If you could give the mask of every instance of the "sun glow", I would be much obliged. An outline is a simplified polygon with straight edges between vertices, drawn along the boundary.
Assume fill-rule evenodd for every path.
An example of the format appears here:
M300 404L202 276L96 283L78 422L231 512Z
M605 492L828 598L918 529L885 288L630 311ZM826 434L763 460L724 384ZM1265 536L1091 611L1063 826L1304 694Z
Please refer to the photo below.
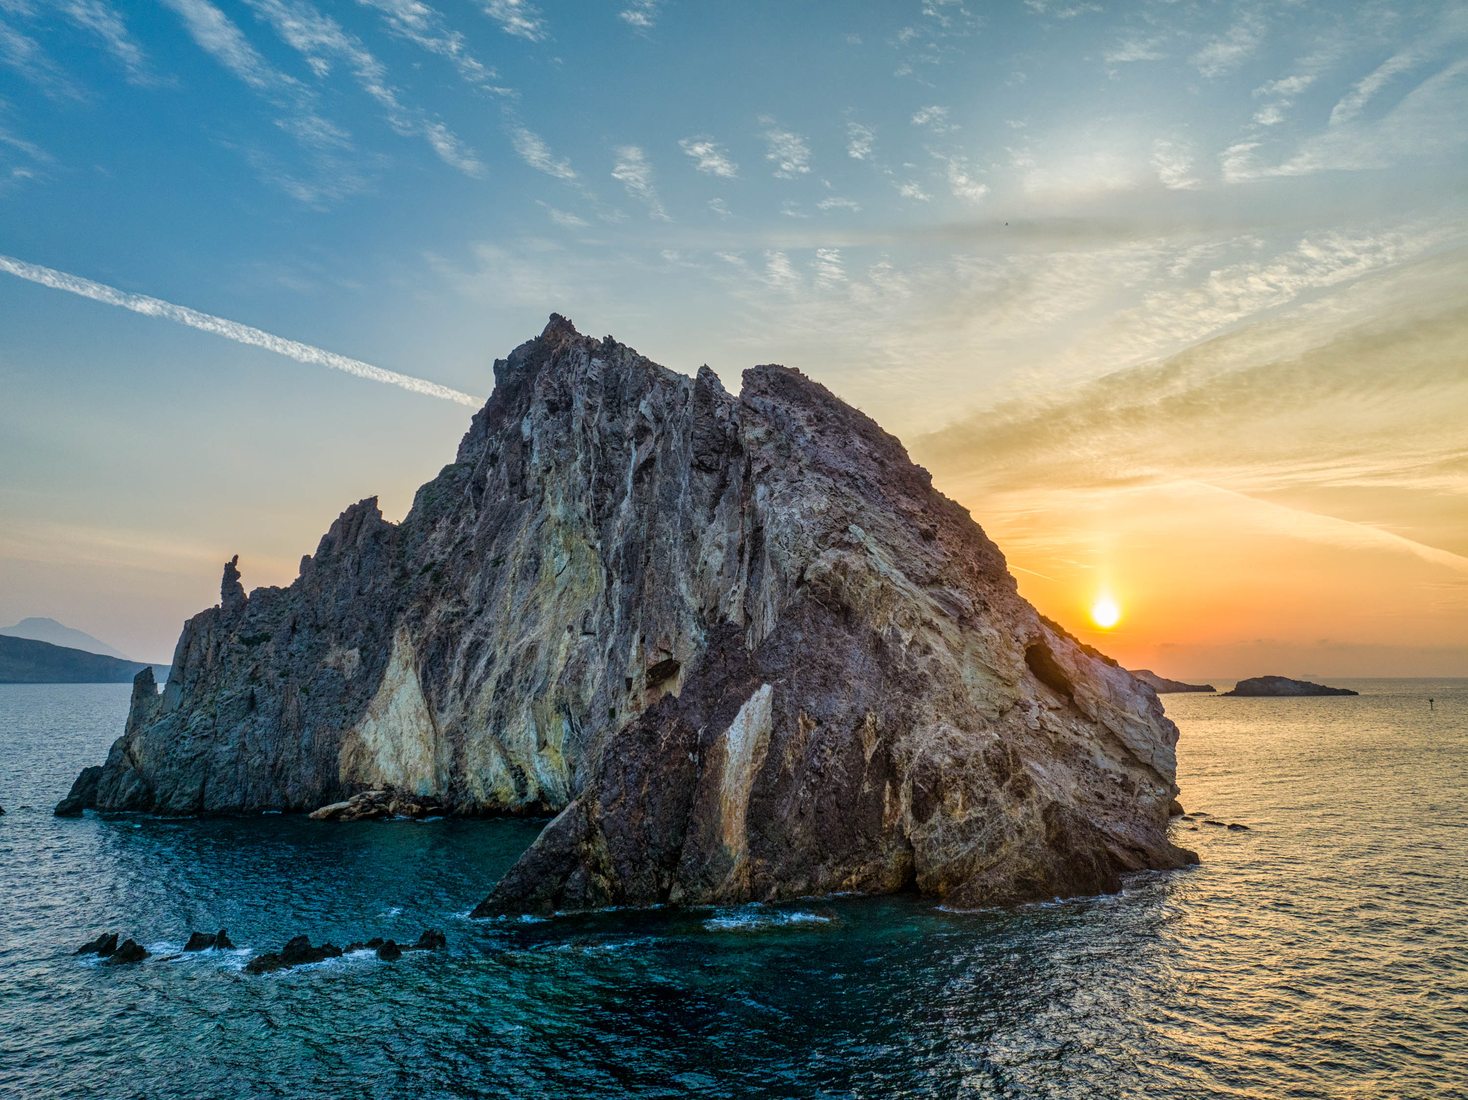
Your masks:
M1108 629L1116 625L1121 617L1121 609L1114 599L1108 594L1101 594L1091 608L1091 616L1096 625L1104 629Z

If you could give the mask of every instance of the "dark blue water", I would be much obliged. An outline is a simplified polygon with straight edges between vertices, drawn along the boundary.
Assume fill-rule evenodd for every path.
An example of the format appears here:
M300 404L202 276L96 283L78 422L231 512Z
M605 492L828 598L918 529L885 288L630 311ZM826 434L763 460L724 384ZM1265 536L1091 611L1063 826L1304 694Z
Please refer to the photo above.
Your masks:
M1166 696L1180 727L1183 802L1252 830L1178 826L1205 861L1198 870L1137 878L1118 896L984 913L949 913L918 899L834 899L782 906L484 923L463 917L534 835L533 822L316 823L280 817L181 823L129 817L54 819L49 812L80 766L99 761L125 714L127 685L0 687L0 991L0 1096L13 1097L917 1096L1038 1097L1465 1097L1468 1076L1468 682L1361 681L1361 699L1264 700ZM451 950L383 964L367 954L261 978L242 974L244 959L299 932L340 943L379 934L410 940L426 925L446 929ZM158 956L176 951L190 930L223 926L243 949L114 969L73 958L71 948L107 928L136 936Z

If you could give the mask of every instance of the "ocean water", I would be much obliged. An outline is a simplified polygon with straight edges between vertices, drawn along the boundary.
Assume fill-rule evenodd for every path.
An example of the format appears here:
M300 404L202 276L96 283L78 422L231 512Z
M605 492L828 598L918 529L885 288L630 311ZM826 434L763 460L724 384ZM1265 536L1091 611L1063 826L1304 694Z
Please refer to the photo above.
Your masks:
M1179 838L1203 857L1196 870L1136 876L1119 895L975 913L948 912L921 898L825 899L782 905L476 923L464 916L536 833L530 821L320 824L279 816L193 823L123 816L57 820L49 811L81 766L99 761L124 720L127 685L0 686L0 1096L8 1098L782 1096L1413 1098L1468 1096L1468 681L1346 681L1362 698L1263 700L1173 694L1164 701L1183 732L1180 771L1184 805L1250 830L1179 823ZM450 950L386 963L361 955L271 976L244 975L244 960L299 933L339 943L380 934L408 940L429 925L446 930ZM108 968L72 956L72 948L106 929L135 936L158 956L176 951L191 930L223 927L242 949Z

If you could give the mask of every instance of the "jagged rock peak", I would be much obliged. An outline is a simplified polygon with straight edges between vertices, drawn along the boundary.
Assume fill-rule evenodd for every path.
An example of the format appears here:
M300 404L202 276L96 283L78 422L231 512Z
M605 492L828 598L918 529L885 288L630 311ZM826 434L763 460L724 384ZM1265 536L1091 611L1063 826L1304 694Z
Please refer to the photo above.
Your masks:
M231 614L241 612L247 604L247 597L241 581L241 574L238 568L239 556L235 555L225 563L221 583L221 610Z
M442 473L421 488L401 525L387 523L371 498L344 511L291 586L231 597L186 623L164 695L138 699L105 765L79 778L65 807L200 813L320 809L374 792L459 813L557 811L557 817L481 907L481 913L673 902L731 902L843 891L921 890L963 906L1113 888L1126 870L1177 866L1191 857L1167 840L1177 735L1150 688L1041 617L1019 595L998 548L877 423L798 371L772 364L749 369L736 396L706 367L690 379L611 339L586 338L556 314L543 332L495 363L496 386Z

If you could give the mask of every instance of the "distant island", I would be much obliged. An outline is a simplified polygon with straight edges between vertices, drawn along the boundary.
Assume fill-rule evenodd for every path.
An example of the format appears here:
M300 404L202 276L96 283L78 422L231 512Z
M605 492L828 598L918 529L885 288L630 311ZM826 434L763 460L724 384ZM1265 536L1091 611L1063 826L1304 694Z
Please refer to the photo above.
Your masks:
M1262 676L1243 680L1237 683L1233 690L1221 694L1226 696L1247 697L1339 696L1357 696L1358 692L1280 676Z
M1131 670L1131 675L1150 686L1156 693L1180 693L1191 692L1214 693L1218 690L1212 685L1206 684L1198 685L1170 679L1161 676L1149 669Z
M0 683L130 683L140 671L154 666L25 638L0 635Z
M130 659L125 654L88 633L66 625L48 617L27 617L8 627L0 628L0 635L43 642L51 645L124 660Z

